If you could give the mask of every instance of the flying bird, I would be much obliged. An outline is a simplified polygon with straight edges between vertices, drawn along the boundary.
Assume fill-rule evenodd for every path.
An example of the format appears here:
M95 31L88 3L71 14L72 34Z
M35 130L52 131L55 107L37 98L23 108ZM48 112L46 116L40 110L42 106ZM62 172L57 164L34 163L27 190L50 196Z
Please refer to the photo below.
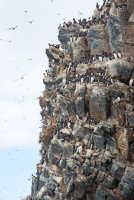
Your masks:
M28 23L32 24L33 23L33 19L32 21L28 21Z
M19 26L14 26L16 27L11 27L7 29L9 30L17 30L15 29Z
M83 13L81 13L78 9L77 13L78 11L78 14L83 15Z
M27 9L26 11L25 9L24 13L28 13Z

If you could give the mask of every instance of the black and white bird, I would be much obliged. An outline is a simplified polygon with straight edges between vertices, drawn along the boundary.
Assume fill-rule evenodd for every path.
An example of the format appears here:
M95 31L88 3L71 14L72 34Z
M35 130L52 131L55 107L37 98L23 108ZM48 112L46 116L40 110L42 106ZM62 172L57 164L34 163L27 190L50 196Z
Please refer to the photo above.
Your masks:
M65 84L66 84L66 80L67 79L63 78L62 83Z
M67 124L67 125L70 130L71 126L71 124L70 120Z
M96 6L96 8L99 9L99 5L97 1Z
M98 56L99 61L102 62L103 62L103 57L102 56Z
M114 84L114 82L112 78L110 80L111 84Z
M132 78L129 80L129 86L132 86L134 81Z
M113 55L114 59L117 59L118 57L115 51L114 50Z
M80 84L84 83L84 79L85 78L81 77Z
M83 149L82 146L78 146L80 147L77 147L76 153L82 154Z
M118 58L121 58L122 56L120 52L118 52L117 55Z
M95 77L93 76L91 76L91 83L93 83L95 79Z

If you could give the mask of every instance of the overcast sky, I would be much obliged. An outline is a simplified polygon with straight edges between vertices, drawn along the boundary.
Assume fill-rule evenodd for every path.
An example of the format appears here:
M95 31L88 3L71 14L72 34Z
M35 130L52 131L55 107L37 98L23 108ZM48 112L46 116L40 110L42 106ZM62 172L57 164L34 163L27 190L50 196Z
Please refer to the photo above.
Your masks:
M58 27L60 23L71 20L75 17L77 19L85 17L87 18L92 15L97 1L95 0L87 0L83 1L77 0L53 0L55 1L47 0L0 0L0 67L1 71L0 84L0 157L1 161L0 170L0 177L3 181L0 181L0 200L18 200L30 193L31 182L30 178L32 173L35 173L35 164L40 160L39 153L38 136L41 129L39 127L41 126L40 119L40 109L37 98L44 89L43 80L43 73L49 64L44 50L48 47L48 43L59 43L58 38ZM17 26L16 30L8 30L9 28ZM32 25L28 22L33 20ZM101 4L102 0L97 0ZM79 12L84 13L80 16ZM29 11L26 13L23 11Z

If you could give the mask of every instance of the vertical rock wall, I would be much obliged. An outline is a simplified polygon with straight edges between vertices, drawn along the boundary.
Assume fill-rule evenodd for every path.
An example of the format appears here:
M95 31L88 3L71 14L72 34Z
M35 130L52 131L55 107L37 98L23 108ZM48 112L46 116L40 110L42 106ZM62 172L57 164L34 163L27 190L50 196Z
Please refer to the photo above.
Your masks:
M133 0L104 0L103 6L98 6L92 18L69 22L65 23L59 27L59 33L58 37L61 45L50 45L46 52L49 62L49 68L44 74L43 82L47 88L39 98L39 103L41 107L42 127L39 138L41 159L37 166L37 175L32 177L32 185L31 200L134 200L134 88L133 84L134 76L133 70L134 66L134 41L133 37L134 31L134 5Z

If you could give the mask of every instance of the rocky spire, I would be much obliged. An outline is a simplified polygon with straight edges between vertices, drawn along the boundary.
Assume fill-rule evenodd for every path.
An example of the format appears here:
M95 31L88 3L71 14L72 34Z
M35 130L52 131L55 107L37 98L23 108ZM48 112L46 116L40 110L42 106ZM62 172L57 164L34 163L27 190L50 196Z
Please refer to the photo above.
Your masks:
M59 32L58 36L60 43L59 45L50 44L46 51L49 62L49 68L44 74L43 82L45 85L45 90L39 98L39 102L41 107L42 129L39 138L41 159L37 166L37 174L32 177L32 186L31 199L34 200L134 200L134 88L133 84L134 76L133 69L134 63L133 59L134 55L134 5L133 0L104 0L103 5L96 5L96 9L92 17L88 19L74 20L65 22L58 28Z

